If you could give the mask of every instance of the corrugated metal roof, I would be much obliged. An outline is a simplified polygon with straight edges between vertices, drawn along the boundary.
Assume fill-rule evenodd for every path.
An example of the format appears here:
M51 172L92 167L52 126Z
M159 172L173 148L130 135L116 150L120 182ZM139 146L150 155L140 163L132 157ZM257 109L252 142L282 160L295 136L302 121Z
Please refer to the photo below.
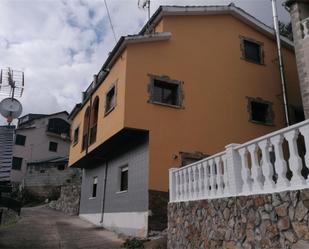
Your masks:
M15 126L0 126L0 181L9 181L10 179L10 175L12 163L12 159L13 141Z

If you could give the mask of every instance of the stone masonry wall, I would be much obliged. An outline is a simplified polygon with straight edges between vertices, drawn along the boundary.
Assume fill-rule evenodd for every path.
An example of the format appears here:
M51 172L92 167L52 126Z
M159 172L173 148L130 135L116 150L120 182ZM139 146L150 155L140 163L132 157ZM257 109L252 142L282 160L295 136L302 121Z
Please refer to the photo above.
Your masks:
M56 201L54 201L50 202L49 207L63 212L69 215L79 215L80 193L81 190L80 183L71 183L73 184L66 185L61 187L61 191L60 198Z
M294 248L296 242L301 243L309 241L309 189L300 191L291 191L279 193L263 195L242 197L235 197L212 200L205 200L189 202L174 203L170 203L168 207L168 249L211 249L215 248L240 249L255 249L259 248L278 249L285 249ZM303 249L308 247L299 247Z

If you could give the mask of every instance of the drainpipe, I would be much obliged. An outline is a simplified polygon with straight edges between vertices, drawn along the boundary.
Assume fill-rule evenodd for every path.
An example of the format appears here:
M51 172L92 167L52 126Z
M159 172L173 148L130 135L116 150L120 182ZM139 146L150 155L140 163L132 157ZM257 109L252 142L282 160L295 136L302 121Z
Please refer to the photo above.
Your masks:
M105 210L105 205L106 189L107 178L108 168L108 161L106 161L105 169L104 182L104 187L102 201L101 217L100 223L102 224L103 227L104 216Z
M290 124L289 116L288 103L286 89L286 81L285 77L283 61L282 57L281 44L279 28L276 0L271 0L272 4L273 16L274 26L277 43L278 53L279 61L280 73L282 89L282 93L283 97L284 105L285 116L286 126L289 126Z

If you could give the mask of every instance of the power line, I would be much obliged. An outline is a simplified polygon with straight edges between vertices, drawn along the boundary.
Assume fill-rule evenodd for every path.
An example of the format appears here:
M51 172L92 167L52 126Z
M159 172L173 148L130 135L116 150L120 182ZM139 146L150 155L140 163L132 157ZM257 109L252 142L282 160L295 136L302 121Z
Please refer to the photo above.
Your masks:
M104 0L105 6L107 13L110 24L113 34L115 42L117 43L117 38L114 28L111 17L108 6L106 0Z

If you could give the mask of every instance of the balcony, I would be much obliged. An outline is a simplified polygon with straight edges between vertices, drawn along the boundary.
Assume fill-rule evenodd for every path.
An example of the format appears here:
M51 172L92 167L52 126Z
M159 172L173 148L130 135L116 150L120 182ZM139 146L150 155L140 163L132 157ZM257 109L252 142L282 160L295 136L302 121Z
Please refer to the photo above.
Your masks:
M71 137L70 136L70 124L65 121L65 120L58 118L53 118L49 119L46 131L49 134L59 135L59 136L63 135L67 138Z
M224 151L215 155L181 168L177 169L170 169L169 181L170 187L170 202L192 201L196 200L221 198L235 196L244 196L262 194L309 188L309 179L308 175L309 169L309 120L302 122L240 145L233 144L226 147Z
M305 39L309 38L309 17L306 18L301 21L301 22L303 30L303 39Z

